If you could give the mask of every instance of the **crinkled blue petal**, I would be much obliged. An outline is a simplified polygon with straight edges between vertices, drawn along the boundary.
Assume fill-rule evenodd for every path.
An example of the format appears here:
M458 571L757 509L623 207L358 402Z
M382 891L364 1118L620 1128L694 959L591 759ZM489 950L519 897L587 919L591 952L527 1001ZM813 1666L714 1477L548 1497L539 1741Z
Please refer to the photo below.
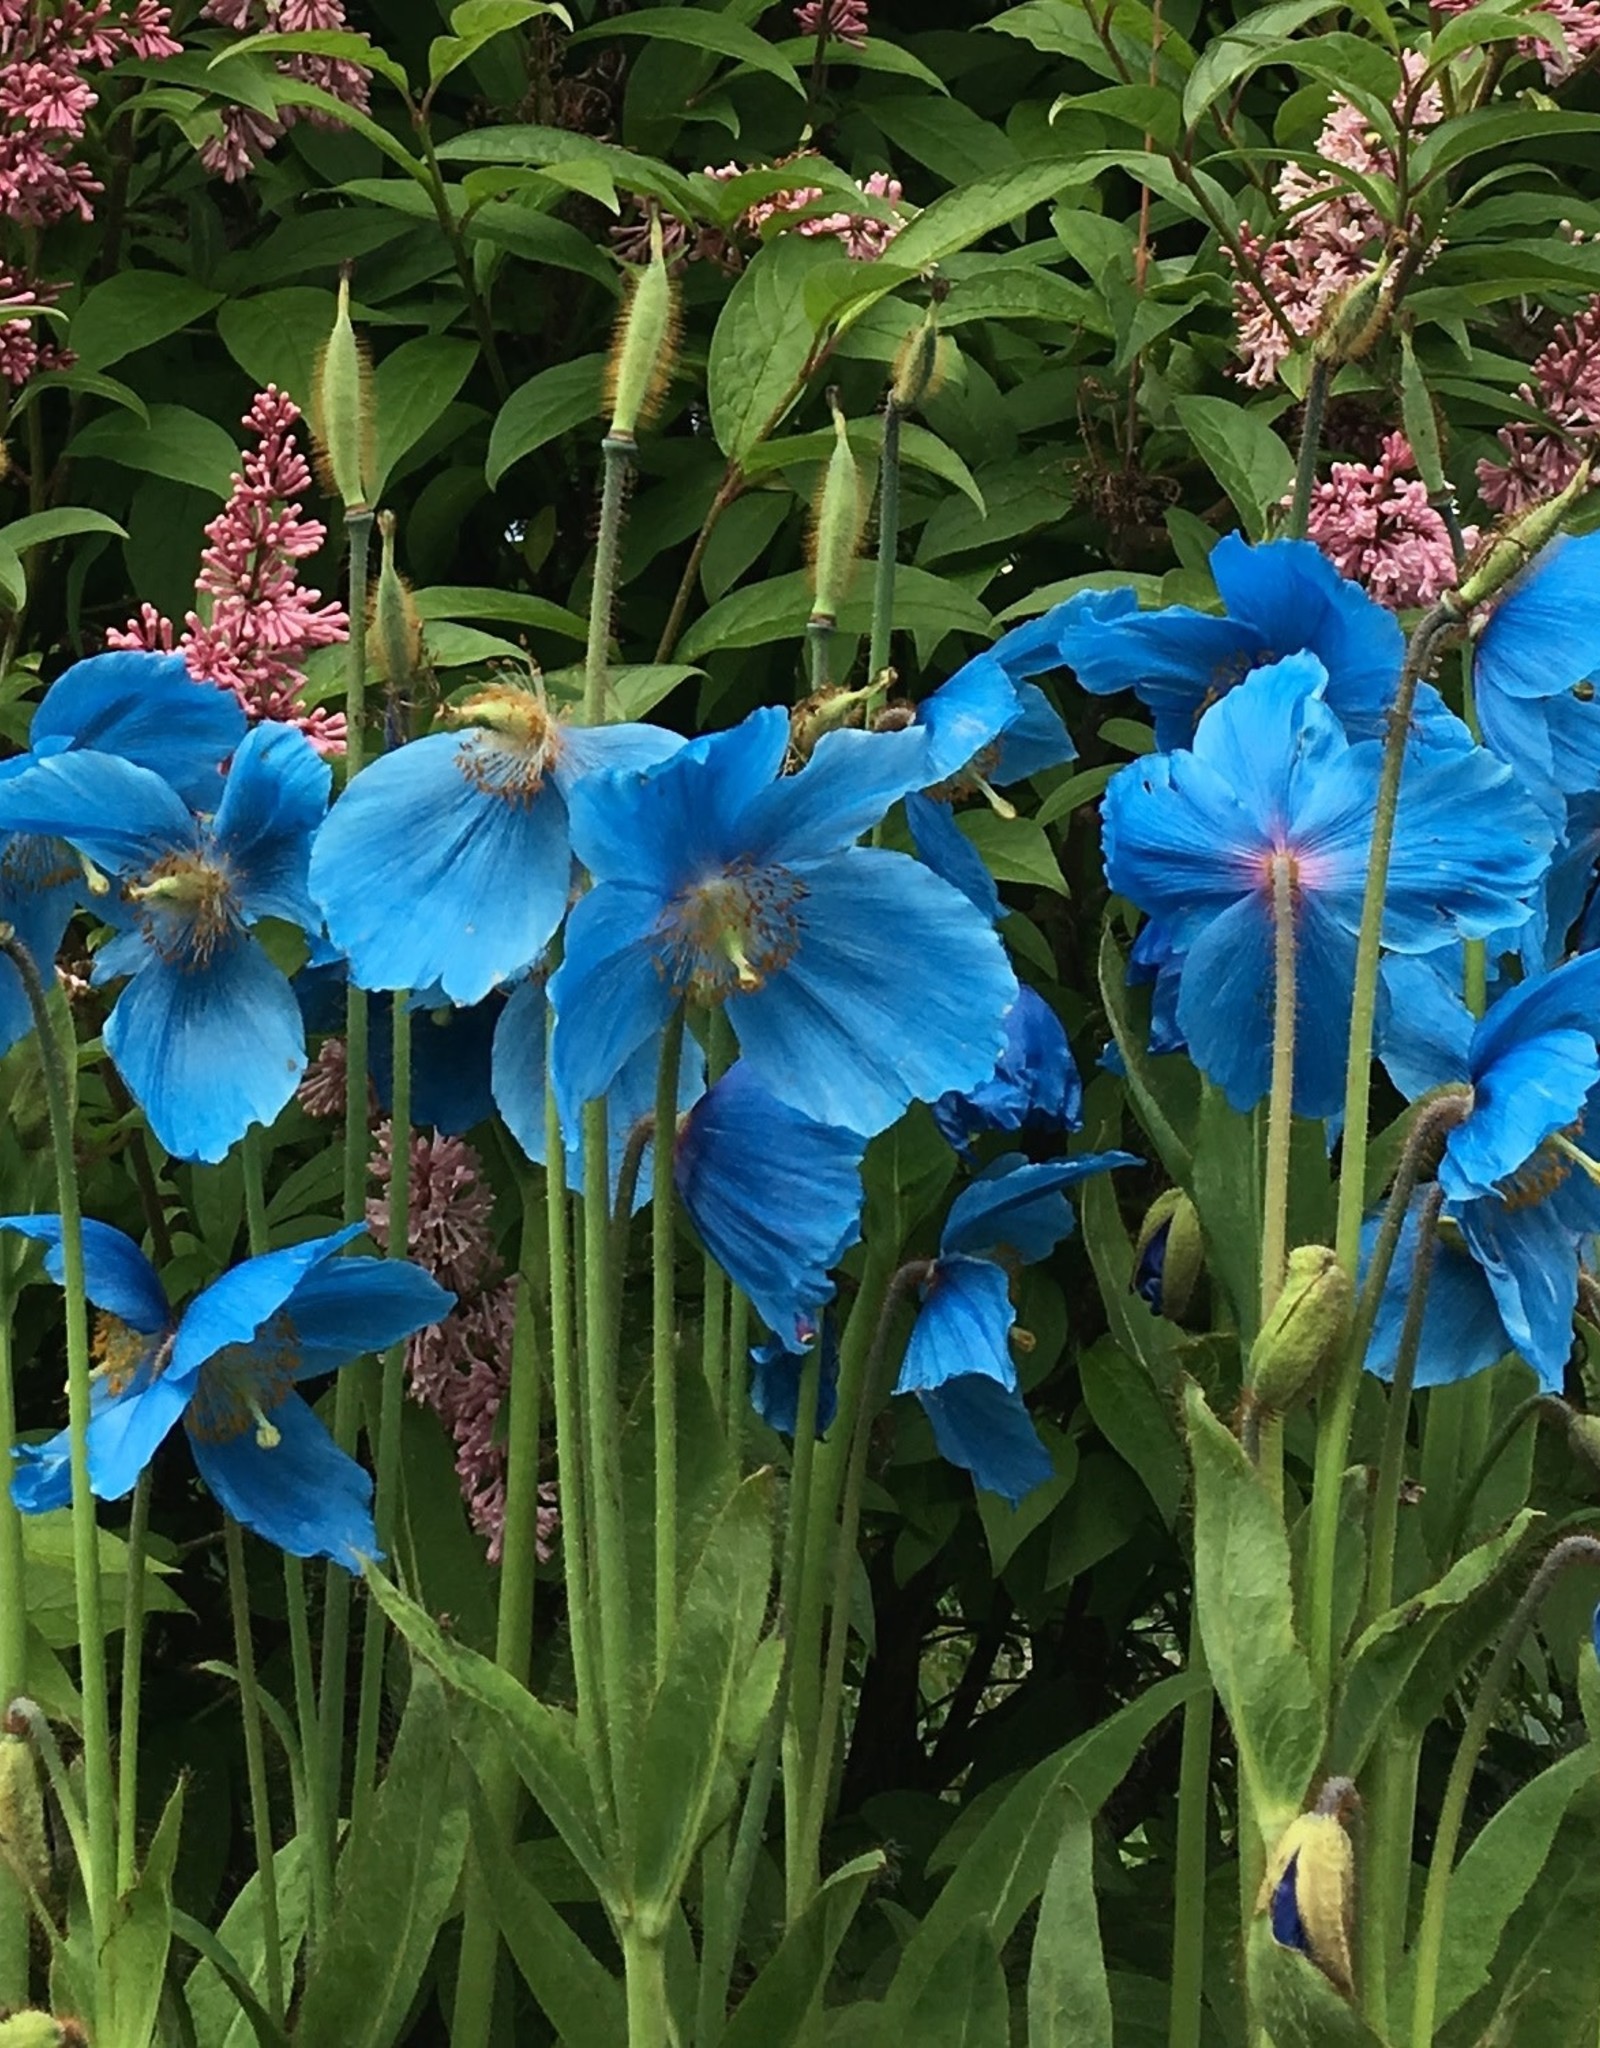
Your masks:
M941 1254L994 1257L1009 1251L1027 1265L1044 1258L1074 1227L1073 1214L1064 1190L1099 1172L1142 1163L1136 1155L1113 1151L1036 1164L1013 1152L995 1161L957 1196L949 1212L941 1238Z
M180 1416L193 1391L192 1384L168 1374L150 1375L148 1359L125 1390L113 1396L103 1381L95 1383L91 1396L91 1415L86 1437L91 1491L100 1499L118 1500L131 1491ZM71 1431L64 1430L43 1444L17 1447L12 1497L21 1511L35 1514L68 1505L71 1497Z
M947 1142L964 1153L977 1133L986 1130L1055 1129L1077 1130L1081 1124L1082 1083L1063 1025L1052 1007L1030 985L1020 984L1017 1000L1005 1017L1005 1045L993 1075L972 1091L946 1094L933 1104L933 1116Z
M750 1397L753 1408L769 1428L793 1439L797 1425L801 1374L811 1353L809 1348L796 1350L776 1334L751 1349ZM837 1414L838 1350L831 1317L823 1317L820 1340L822 1346L815 1432L819 1439L827 1433Z
M1487 1077L1497 1062L1514 1047L1547 1031L1600 1026L1600 955L1583 955L1541 976L1528 978L1498 998L1477 1025L1470 1046L1470 1073L1475 1082Z
M530 795L481 784L485 761L508 751L492 733L430 735L377 759L350 783L315 836L309 886L359 986L415 990L436 985L454 1002L472 1005L537 962L565 912L572 877L565 801L548 779Z
M0 832L19 832L66 840L102 869L119 874L142 873L169 852L192 850L197 843L196 821L176 791L152 771L104 753L64 752L36 762L31 769L0 784Z
M281 1310L289 1325L296 1362L293 1375L297 1381L334 1370L357 1357L380 1351L441 1320L455 1304L456 1296L413 1262L400 1258L334 1257L317 1264L294 1285Z
M29 747L39 756L70 750L88 750L117 756L158 774L197 810L214 810L221 787L220 768L246 734L247 717L231 691L191 679L182 655L133 651L101 653L70 666L50 687L34 713L29 735Z
M944 1250L928 1278L894 1392L923 1395L963 1376L981 1375L1010 1392L1016 1389L1017 1378L1008 1340L1016 1316L1006 1271L991 1259Z
M774 1098L741 1059L710 1088L681 1125L674 1157L674 1178L680 1198L706 1248L774 1332L792 1344L835 1290L830 1274L846 1250L859 1239L863 1196L859 1171L866 1142L858 1133L817 1123Z
M784 1102L819 1121L871 1135L891 1124L908 1103L974 1087L990 1075L1004 1043L1003 1021L1018 987L1002 946L989 924L960 893L905 855L857 847L805 871L806 894L797 907L797 944L793 956L756 991L729 998L727 1012L753 1076Z
M191 1433L190 1443L200 1475L225 1511L260 1537L294 1556L327 1558L356 1574L365 1560L381 1558L371 1511L373 1484L369 1475L339 1448L308 1405L292 1392L268 1413L281 1439L271 1450L261 1448L251 1430L224 1442L208 1442Z
M913 793L905 798L906 819L919 857L935 873L958 889L990 923L996 923L1004 912L997 885L977 849L956 823L951 803Z
M171 1311L157 1273L141 1249L122 1230L87 1217L82 1223L85 1292L92 1303L143 1335L163 1333L171 1321ZM59 1285L66 1285L61 1243L61 1220L58 1215L0 1216L0 1231L11 1231L45 1246L45 1273Z
M1600 574L1600 534L1579 538L1559 537L1548 544L1508 588L1477 641L1474 660L1475 687L1511 697L1543 698L1567 691L1600 670L1600 621L1593 598Z
M1564 1368L1571 1345L1580 1244L1548 1202L1513 1209L1494 1197L1461 1205L1457 1212L1469 1250L1486 1275L1512 1346L1535 1371L1545 1392L1560 1393L1564 1382Z
M106 1023L106 1047L161 1146L175 1157L215 1164L254 1122L269 1127L293 1093L305 1067L304 1032L299 1008L287 979L255 942L241 939L220 947L205 963L188 968L152 956L128 984Z
M1436 1240L1417 1358L1415 1384L1421 1388L1454 1383L1489 1368L1515 1347L1500 1318L1493 1290L1475 1260L1442 1235ZM1419 1195L1413 1200L1404 1223L1380 1302L1365 1360L1366 1369L1385 1381L1392 1380L1414 1275L1418 1240ZM1380 1221L1375 1215L1362 1226L1363 1273L1371 1255Z
M247 924L271 916L310 929L320 929L321 916L308 890L308 867L313 834L326 812L332 771L301 731L283 724L265 723L249 732L232 759L210 835L213 846L228 870L240 914Z
M12 1447L13 1469L9 1490L13 1504L23 1514L40 1514L63 1509L71 1504L71 1433L63 1429L47 1441L36 1444L17 1444Z
M992 649L973 658L916 706L916 724L926 737L928 753L928 783L934 784L954 778L997 739L1018 710L1018 688Z
M351 1224L332 1234L245 1260L225 1272L187 1306L179 1323L167 1376L192 1381L206 1361L228 1346L249 1344L263 1326L270 1321L307 1277L365 1230L365 1224Z
M1003 1498L1014 1507L1029 1493L1055 1476L1053 1460L1039 1437L1020 1394L981 1374L966 1374L918 1396L941 1454L947 1462L969 1471L977 1488Z
M1389 955L1383 962L1381 973L1388 998L1385 1025L1378 1042L1378 1054L1393 1083L1409 1101L1441 1085L1468 1079L1469 1049L1476 1021L1462 999L1460 973L1452 978L1441 969L1439 953L1424 956Z
M1494 1194L1499 1183L1510 1180L1530 1159L1545 1138L1572 1125L1580 1115L1590 1091L1600 1079L1600 1058L1593 1030L1549 1030L1504 1049L1482 1077L1474 1082L1472 1112L1450 1131L1437 1176L1448 1197L1459 1201Z
M1384 944L1395 951L1424 952L1462 936L1482 939L1525 921L1549 863L1556 827L1534 796L1518 786L1510 768L1483 747L1463 753L1425 752L1409 761L1402 782L1385 906Z
M1140 614L1131 603L1111 608L1104 603L1106 593L1092 592L1068 601L1076 616L1062 622L1058 635L1062 657L1084 689L1101 696L1131 688L1154 713L1157 746L1164 751L1189 745L1202 710L1222 692L1232 687L1268 653L1256 630L1247 623L1178 606Z
M741 854L757 864L798 865L832 856L878 824L894 803L937 778L930 772L928 743L920 726L879 733L844 728L823 736L799 774L782 777L752 794L740 818Z
M564 1131L578 1131L582 1104L606 1094L631 1056L662 1029L674 1004L673 992L660 968L656 928L663 906L652 892L618 883L602 883L577 902L567 922L563 962L549 983L549 996L557 1017L551 1053L551 1071ZM542 1112L526 1121L528 1131L542 1123ZM510 1029L503 1019L496 1046Z
M1059 714L1039 687L1024 682L1016 691L1016 715L1008 722L1001 736L998 760L985 779L998 786L1007 786L1073 760L1078 752Z

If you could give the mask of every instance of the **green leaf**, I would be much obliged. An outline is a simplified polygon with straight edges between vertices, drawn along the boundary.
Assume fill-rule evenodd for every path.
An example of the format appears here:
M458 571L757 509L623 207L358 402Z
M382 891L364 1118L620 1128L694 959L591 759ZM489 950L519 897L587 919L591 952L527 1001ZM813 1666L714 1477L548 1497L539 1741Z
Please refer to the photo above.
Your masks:
M420 618L425 621L473 619L493 619L554 633L580 642L586 638L587 622L576 613L534 594L458 585L432 585L413 592L413 600Z
M427 165L413 155L386 129L368 115L319 85L274 73L270 82L277 106L303 107L328 116L332 126L349 130L366 140L391 162L420 184L429 184L430 175Z
M1259 1287L1261 1222L1256 1187L1257 1142L1251 1118L1232 1109L1221 1089L1203 1080L1194 1139L1194 1165L1189 1185L1205 1238L1208 1266L1227 1291L1244 1336L1253 1336L1259 1314Z
M1295 460L1280 438L1255 410L1218 396L1187 395L1174 398L1173 409L1196 449L1233 502L1251 539L1260 540L1266 532L1268 515L1291 487Z
M666 1668L645 1713L633 1757L621 1760L626 1780L618 1795L628 1898L644 1936L652 1939L666 1927L702 1841L719 1772L723 1773L742 1682L760 1643L770 1586L772 1555L771 1473L756 1473L736 1488L716 1518L685 1586ZM742 1771L749 1758L733 1757L734 1770Z
M123 527L107 515L91 508L66 506L24 516L0 528L0 541L18 554L43 543L83 534L106 534L125 539L128 535Z
M1247 1954L1252 2001L1275 2048L1387 2048L1361 2017L1306 1956L1275 1941L1263 1915L1257 1916L1249 1931Z
M617 189L658 197L678 215L691 219L701 210L695 184L659 160L599 139L537 124L509 124L471 130L438 144L437 155L444 162L531 164L543 167L569 166L579 158L591 161L608 175Z
M14 409L19 413L42 393L52 389L104 398L109 402L129 411L142 421L148 422L148 408L142 397L118 379L96 372L87 372L75 367L40 373L30 378Z
M1045 827L1069 816L1081 807L1099 799L1120 764L1112 763L1072 775L1049 793L1035 813L1036 822Z
M259 1874L253 1872L216 1933L180 1910L173 1913L173 1934L201 1957L182 1988L195 2034L205 2048L246 2048L253 2040L259 2048L285 2048L287 2037L273 2021L261 2001L265 1991L264 1945L260 1935ZM278 1878L285 1981L289 1980L304 1935L310 1889L304 1871L303 1838L295 1837L276 1852L273 1863ZM254 1938L253 1973L232 1945L242 1933ZM296 1880L292 1890L284 1882L291 1871Z
M1045 829L1036 820L1024 817L1006 819L988 809L972 809L957 814L958 829L970 841L997 882L1011 882L1045 889L1064 897L1071 894Z
M975 1503L985 1535L994 1576L1001 1576L1023 1542L1053 1516L1074 1485L1078 1473L1079 1457L1076 1441L1043 1418L1037 1425L1041 1440L1052 1459L1054 1469L1051 1478L1036 1485L1015 1505L998 1495L979 1490Z
M1529 36L1528 12L1498 12L1488 6L1479 5L1448 19L1438 28L1426 52L1430 69L1442 67L1462 52L1495 42L1513 42Z
M1329 11L1325 0L1281 0L1276 4L1251 11L1240 24L1212 37L1202 48L1197 62L1186 83L1181 107L1184 126L1192 129L1211 105L1251 72L1279 41L1310 20Z
M274 57L301 54L323 56L357 64L385 78L403 94L407 94L410 86L404 69L365 35L357 32L327 29L287 33L263 32L223 46L210 61L210 70L256 53Z
M499 411L491 431L485 474L491 488L497 488L504 475L517 461L572 428L600 418L605 356L592 354L557 364L538 374L514 391Z
M1313 1687L1308 1659L1295 1631L1289 1544L1279 1511L1238 1442L1213 1415L1198 1385L1186 1388L1185 1406L1195 1483L1195 1591L1205 1645L1215 1687L1228 1715L1262 1832L1271 1841L1300 1809L1324 1745L1323 1710Z
M173 1931L172 1877L178 1851L184 1787L181 1779L168 1801L133 1888L117 1902L103 1957L100 1980L107 1988L106 2008L99 2016L99 2032L122 2048L146 2048L154 2039Z
M556 15L569 30L572 21L564 6L547 4L547 0L465 0L450 13L451 35L435 38L429 47L429 87L434 87L502 32L539 17Z
M1122 1057L1129 1095L1141 1124L1155 1146L1171 1179L1187 1187L1193 1176L1193 1160L1188 1141L1182 1133L1189 1120L1184 1113L1193 1100L1193 1075L1187 1064L1158 1059L1147 1053L1148 1033L1132 1013L1127 967L1109 920L1102 931L1098 965L1098 986L1117 1049ZM1176 1071L1182 1095L1168 1081Z
M965 461L934 433L912 421L901 422L901 462L922 469L955 485L982 516L986 508L983 494ZM823 464L836 444L832 429L766 439L753 449L742 464L747 477L755 477L794 465ZM882 447L883 423L880 415L848 422L847 435L853 450L876 461Z
M886 1859L880 1850L859 1856L829 1875L797 1920L789 1925L778 1948L743 1995L735 2013L718 2042L718 2048L791 2048L801 2035L832 1969L834 1958L869 1886L883 1871Z
M1078 1365L1085 1401L1095 1425L1117 1453L1138 1474L1169 1527L1174 1525L1185 1494L1181 1441L1172 1419L1170 1404L1146 1365L1104 1338L1079 1356ZM1129 1315L1150 1314L1147 1305L1131 1294L1127 1277L1120 1284L1130 1298L1125 1305ZM1115 1198L1106 1182L1106 1206L1114 1207ZM1089 1210L1085 1204L1084 1235L1089 1235Z
M995 2048L1009 2038L1009 2011L1006 1983L996 1943L981 1920L976 1918L960 1932L929 1972L905 2020L907 2036L922 2048Z
M333 292L311 286L293 286L228 301L217 314L217 329L226 349L259 389L272 382L306 408L315 387L317 360L333 326L337 302Z
M70 1510L62 1509L24 1517L21 1525L29 1622L47 1644L58 1650L78 1642L77 1612ZM108 1633L122 1627L129 1546L115 1531L101 1528L97 1534L103 1612ZM185 1603L166 1581L175 1567L147 1554L145 1561L144 1600L147 1612L187 1613Z
M151 406L148 426L123 416L102 416L83 427L68 445L68 453L79 458L95 457L193 486L222 499L229 493L231 475L239 468L240 452L229 434L212 419L181 405L161 404Z
M743 648L803 637L813 598L809 572L802 570L737 589L713 606L686 632L677 650L682 659L692 662L719 648ZM896 572L894 629L928 633L965 632L989 638L991 618L980 602L955 583L904 563ZM839 610L838 627L843 634L863 634L870 628L871 596L864 577Z
M218 304L221 295L185 277L162 271L129 269L108 278L88 291L72 320L69 337L80 368L93 373L190 325Z
M0 538L0 598L11 612L20 612L27 601L26 575L22 561L14 549Z
M1032 1947L1027 1986L1028 2048L1113 2048L1112 2010L1098 1928L1090 1820L1080 1801L1068 1794L1062 1836L1043 1891Z
M447 335L430 335L408 340L380 363L374 377L377 452L377 475L373 489L380 492L400 457L410 451L437 422L460 389L477 358L477 342Z
M1414 190L1475 155L1529 141L1545 141L1600 132L1600 115L1547 107L1528 108L1502 104L1467 113L1444 122L1423 136L1414 146L1411 162Z
M896 157L909 156L952 184L963 184L984 176L1011 171L1021 162L1020 153L1003 129L956 99L935 99L924 93L886 96L872 101L870 117L893 144Z
M797 71L769 42L732 16L694 8L654 8L634 17L607 20L570 37L569 47L626 34L671 42L734 59L781 81L803 99L806 89Z
M1067 190L1087 182L1074 166L1062 160L1024 163L1016 168L976 180L938 198L896 237L892 248L895 266L915 270L940 262L1009 223L1020 220L1035 207L1058 198Z
M711 422L719 448L732 459L743 460L778 423L797 395L816 340L816 327L805 308L806 279L832 256L815 238L778 236L751 260L725 302L712 335L707 370Z
M353 1827L340 1858L336 1904L327 1930L313 1951L295 2031L296 2048L389 2048L396 2041L456 1891L467 1845L468 1815L453 1746L450 1709L441 1682L426 1665L414 1664L406 1708L387 1771L367 1814Z

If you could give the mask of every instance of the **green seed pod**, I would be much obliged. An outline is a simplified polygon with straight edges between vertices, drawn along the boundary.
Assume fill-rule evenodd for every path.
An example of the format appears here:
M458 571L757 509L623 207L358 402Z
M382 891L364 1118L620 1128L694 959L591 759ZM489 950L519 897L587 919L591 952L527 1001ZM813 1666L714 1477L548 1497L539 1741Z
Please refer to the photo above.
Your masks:
M859 469L848 439L847 423L834 390L828 393L836 442L825 469L815 508L810 549L815 597L811 619L821 622L833 622L846 596L856 568L868 508Z
M50 1881L50 1861L43 1799L36 1757L30 1741L18 1734L0 1732L0 1842L8 1859L15 1862L42 1893ZM0 2045L6 2039L0 2031Z
M387 510L378 515L377 522L382 544L381 566L372 602L371 628L376 667L391 691L405 698L425 663L421 621L409 586L397 570L395 556L395 517Z
M1559 494L1531 507L1493 532L1477 551L1457 592L1458 608L1465 611L1497 595L1560 530L1573 506L1585 495L1589 487L1590 463L1586 457L1570 482Z
M647 264L631 273L624 302L616 323L607 374L607 393L610 415L609 438L629 444L635 440L639 425L654 414L671 380L677 344L679 320L676 287L665 260L660 219L656 215L651 225L651 253Z
M930 305L920 323L909 331L900 345L893 362L891 396L896 409L904 414L935 393L943 377L942 349L935 306Z
M1181 1321L1204 1269L1204 1249L1199 1220L1192 1201L1184 1191L1174 1188L1160 1194L1145 1215L1135 1246L1134 1287L1157 1313L1173 1321Z
M340 278L335 324L319 355L311 413L320 477L326 489L340 500L347 513L366 511L371 501L370 483L376 468L370 363L365 344L357 335L350 318L348 273Z
M1382 332L1389 315L1388 264L1385 258L1365 277L1358 280L1328 305L1318 323L1311 348L1315 359L1336 365L1359 360L1370 350Z
M1283 1414L1308 1392L1348 1338L1354 1312L1354 1287L1350 1276L1329 1247L1315 1244L1298 1246L1289 1254L1287 1276L1278 1298L1252 1346L1247 1371L1247 1390L1260 1409Z

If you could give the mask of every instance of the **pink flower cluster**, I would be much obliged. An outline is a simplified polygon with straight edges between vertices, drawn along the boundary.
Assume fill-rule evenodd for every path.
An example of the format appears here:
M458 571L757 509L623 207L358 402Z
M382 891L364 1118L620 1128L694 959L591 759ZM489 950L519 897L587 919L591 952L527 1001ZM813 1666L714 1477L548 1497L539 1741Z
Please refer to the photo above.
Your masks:
M181 47L169 33L170 8L156 0L63 0L53 7L36 0L0 0L0 215L29 228L43 228L73 214L86 221L92 218L91 198L103 188L76 154L97 95L85 73L106 68L129 55L148 60L177 54Z
M311 650L349 639L349 619L343 607L298 584L297 564L321 549L327 533L321 521L303 519L300 498L311 486L311 473L291 431L301 414L291 399L271 385L254 400L242 423L259 438L259 446L246 453L226 505L209 526L196 589L207 616L191 610L176 644L194 678L231 690L251 718L295 724L323 754L344 751L344 715L303 708L304 658ZM107 633L109 647L174 651L174 625L147 603L124 630Z
M856 184L864 196L883 201L893 213L893 218L842 211L795 220L794 231L806 237L834 237L841 242L849 259L863 262L880 256L906 223L900 212L903 193L901 183L886 172L875 172ZM800 214L826 197L821 187L799 186L754 203L740 218L741 225L754 234L774 218ZM727 181L742 174L745 167L731 163L720 167L707 166L705 175Z
M831 39L856 47L866 45L869 29L869 0L803 0L794 9L795 23L801 34L809 36L824 34Z
M407 1373L412 1397L434 1409L455 1441L457 1475L473 1527L488 1540L488 1559L498 1563L504 1538L505 1449L495 1438L499 1412L509 1381L517 1280L501 1277L491 1232L493 1199L474 1148L458 1136L411 1134L407 1250L411 1256L458 1296L457 1305L442 1322L413 1336L407 1344ZM536 1547L540 1561L547 1561L560 1519L553 1485L540 1484ZM380 1123L370 1171L385 1186L393 1174L393 1126ZM389 1201L380 1195L366 1205L373 1239L388 1249L390 1225Z
M1284 168L1273 190L1281 213L1292 216L1288 235L1269 242L1246 227L1240 229L1239 245L1297 337L1310 335L1331 303L1368 274L1381 251L1386 229L1378 214L1354 186L1292 163ZM1252 274L1236 274L1234 293L1241 382L1260 389L1273 381L1292 344ZM1314 150L1323 161L1358 173L1392 178L1396 169L1391 154L1354 104L1336 95ZM1430 86L1416 105L1414 126L1429 127L1442 117L1442 104L1436 89ZM1412 77L1423 60L1417 53L1407 53L1404 66Z
M1518 394L1528 406L1545 412L1558 431L1548 433L1522 421L1506 425L1497 435L1507 460L1501 464L1486 458L1477 465L1478 486L1485 503L1505 517L1515 516L1533 503L1559 492L1575 476L1585 453L1594 453L1600 433L1600 297L1594 297L1569 322L1556 325L1551 340L1532 364L1534 385L1523 384Z
M206 169L232 183L246 176L294 122L304 118L325 129L339 126L336 117L324 112L288 106L273 118L239 105L223 110L221 134L202 146L199 157ZM207 0L199 18L244 33L304 34L319 31L348 31L343 0ZM361 113L368 111L370 71L350 60L310 54L293 54L277 59L276 68L284 77L317 86Z
M1539 59L1548 83L1560 84L1577 71L1600 46L1600 4L1595 0L1539 0L1539 4L1529 10L1530 17L1540 14L1552 17L1567 41L1565 54L1552 42L1535 34L1517 39L1518 54ZM1447 15L1462 13L1479 0L1431 0L1436 12Z
M17 390L36 372L65 368L75 360L71 351L60 347L48 338L48 329L41 324L39 331L28 317L5 317L5 312L51 305L59 295L60 288L45 286L29 278L25 272L0 265L0 380Z
M1414 455L1402 432L1384 437L1376 464L1335 462L1328 478L1315 486L1308 533L1343 576L1362 584L1377 601L1396 611L1431 604L1457 581L1456 564L1446 523L1430 502L1426 486L1415 473ZM1477 529L1467 528L1461 538L1468 549L1476 543Z

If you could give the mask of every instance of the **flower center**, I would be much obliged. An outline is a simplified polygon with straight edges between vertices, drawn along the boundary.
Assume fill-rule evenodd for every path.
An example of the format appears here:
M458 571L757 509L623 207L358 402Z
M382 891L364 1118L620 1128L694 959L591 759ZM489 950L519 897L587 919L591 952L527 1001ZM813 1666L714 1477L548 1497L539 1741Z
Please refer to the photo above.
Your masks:
M473 729L464 737L456 758L458 771L482 793L526 809L537 797L562 745L558 727L541 697L522 689L491 686L456 707L451 716Z
M225 867L203 853L188 851L163 856L141 881L127 884L124 892L135 907L139 925L149 944L165 959L184 967L206 966L222 941L238 931L232 880Z
M922 793L932 800L951 803L974 794L981 795L1000 817L1009 821L1017 816L1015 808L993 788L990 779L1001 758L1002 742L997 738L978 751L960 771L940 783L930 787Z
M1591 1180L1600 1183L1600 1167L1574 1141L1583 1131L1583 1121L1581 1117L1564 1131L1552 1133L1516 1171L1497 1184L1497 1189L1508 1210L1517 1211L1534 1206L1551 1198L1576 1167Z
M290 1393L299 1358L291 1325L280 1315L248 1343L225 1347L203 1365L185 1420L190 1433L202 1442L230 1443L253 1429L257 1446L266 1451L277 1447L282 1435L269 1418Z
M100 1311L96 1316L91 1342L92 1378L104 1382L108 1394L114 1398L121 1396L158 1348L153 1338L134 1329L108 1312Z
M30 834L19 834L11 837L0 850L0 883L23 894L63 886L77 880L80 873L79 859L63 841Z
M704 1005L719 1004L732 995L753 993L792 959L799 943L799 921L795 906L806 896L805 884L784 868L736 867L687 889L669 907L661 931L666 943L661 967L676 997Z

